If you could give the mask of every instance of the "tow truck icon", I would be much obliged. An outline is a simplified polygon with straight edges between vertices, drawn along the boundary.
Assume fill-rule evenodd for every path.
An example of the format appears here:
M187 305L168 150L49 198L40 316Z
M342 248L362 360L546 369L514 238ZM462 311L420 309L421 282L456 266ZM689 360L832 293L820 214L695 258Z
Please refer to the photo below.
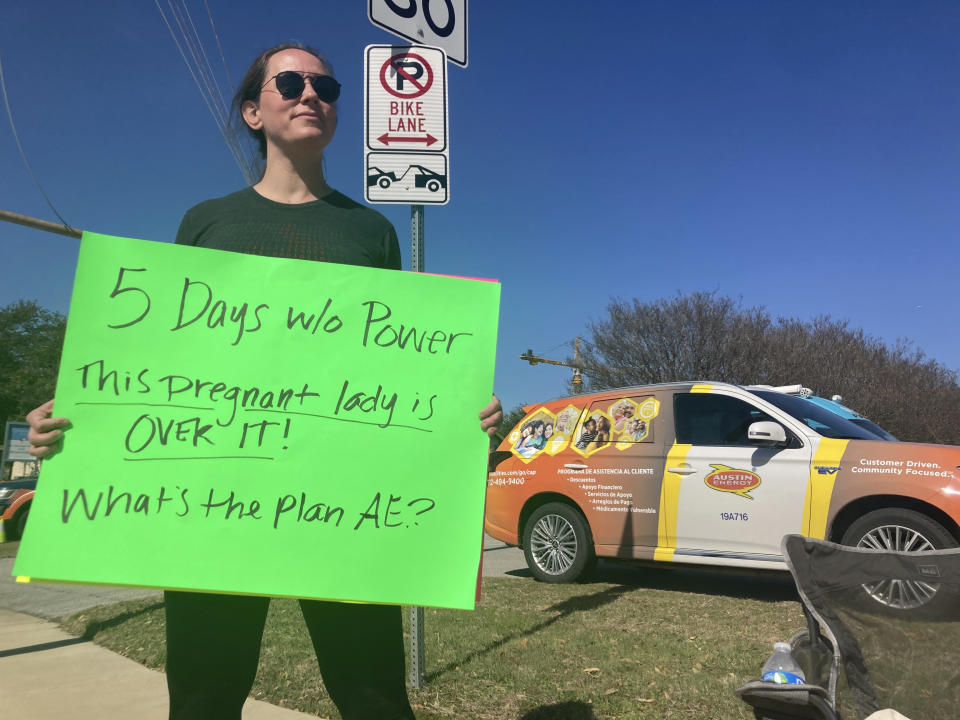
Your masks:
M431 192L436 192L447 186L447 179L445 174L438 173L418 164L412 164L398 177L394 171L384 171L372 165L368 170L368 187L378 186L382 189L387 189L394 183L399 183L413 171L414 188L425 188Z

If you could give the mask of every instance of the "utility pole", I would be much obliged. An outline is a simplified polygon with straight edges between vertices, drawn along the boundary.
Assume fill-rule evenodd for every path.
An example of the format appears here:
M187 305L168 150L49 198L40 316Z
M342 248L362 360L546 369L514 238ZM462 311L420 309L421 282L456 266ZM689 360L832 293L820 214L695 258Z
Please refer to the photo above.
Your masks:
M528 349L526 353L519 355L520 359L525 360L532 365L536 365L541 363L573 368L572 386L574 394L579 394L583 391L582 371L584 367L581 363L579 357L579 337L575 338L574 353L574 363L569 363L545 358L535 355L531 349Z
M4 221L75 238L81 238L82 231L78 230L62 225L16 213L10 211L0 210L0 221Z

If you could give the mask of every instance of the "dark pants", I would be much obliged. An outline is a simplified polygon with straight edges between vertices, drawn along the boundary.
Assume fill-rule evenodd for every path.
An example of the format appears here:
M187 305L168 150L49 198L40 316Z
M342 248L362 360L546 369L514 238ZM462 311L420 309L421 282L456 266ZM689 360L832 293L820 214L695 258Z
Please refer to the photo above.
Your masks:
M167 643L166 672L170 698L170 720L239 720L256 673L269 598L166 591L165 600ZM301 609L310 634L326 689L345 720L414 720L406 693L401 612L398 606L354 604L300 600Z

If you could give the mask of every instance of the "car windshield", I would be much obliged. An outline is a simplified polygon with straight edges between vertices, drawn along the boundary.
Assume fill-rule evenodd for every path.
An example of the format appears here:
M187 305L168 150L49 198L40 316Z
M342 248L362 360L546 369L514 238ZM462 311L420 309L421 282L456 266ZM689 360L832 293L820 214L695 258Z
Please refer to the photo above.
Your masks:
M813 396L806 399L810 402L836 414L848 420L872 433L881 439L888 441L899 441L896 437L875 423L856 412L838 402L819 397Z
M858 418L852 419L851 422L866 429L886 441L899 441L896 437L880 426L866 418Z
M877 435L840 416L802 398L797 397L774 391L752 390L754 394L792 416L819 434L825 437L839 439L848 439L879 440Z

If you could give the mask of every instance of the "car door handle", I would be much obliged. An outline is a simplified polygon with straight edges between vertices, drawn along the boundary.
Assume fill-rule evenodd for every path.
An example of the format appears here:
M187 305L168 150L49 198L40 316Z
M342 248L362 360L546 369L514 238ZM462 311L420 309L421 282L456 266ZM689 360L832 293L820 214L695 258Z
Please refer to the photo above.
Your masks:
M584 470L588 469L588 465L580 464L569 463L564 465L564 468L568 469L577 470Z
M669 472L684 475L694 474L697 470L687 465L680 467L668 467L667 470Z

